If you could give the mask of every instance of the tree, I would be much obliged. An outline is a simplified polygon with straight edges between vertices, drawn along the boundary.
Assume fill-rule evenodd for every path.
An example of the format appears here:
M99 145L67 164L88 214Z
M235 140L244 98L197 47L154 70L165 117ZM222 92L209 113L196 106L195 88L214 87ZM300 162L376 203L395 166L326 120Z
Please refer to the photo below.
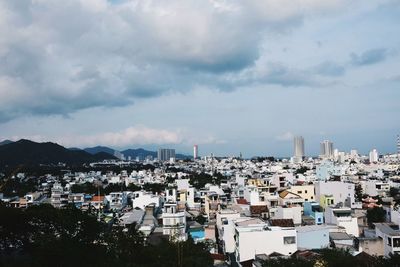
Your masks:
M357 184L355 187L355 197L356 201L361 202L363 197L363 192L362 188L360 184Z
M384 222L385 220L386 211L381 207L375 207L371 209L368 209L367 212L367 220L370 227L373 227L373 223L375 223Z

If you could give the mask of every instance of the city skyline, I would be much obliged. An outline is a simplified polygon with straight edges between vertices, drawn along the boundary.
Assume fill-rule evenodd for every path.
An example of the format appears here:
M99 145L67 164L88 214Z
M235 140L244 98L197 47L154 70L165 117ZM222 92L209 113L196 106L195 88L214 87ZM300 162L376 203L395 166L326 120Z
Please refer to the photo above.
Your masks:
M44 1L4 1L0 3L0 57L3 63L0 69L0 140L25 138L35 141L52 141L67 147L87 147L102 145L119 149L137 147L156 149L160 147L173 147L180 152L193 155L193 144L198 144L202 155L213 153L218 156L237 155L242 152L245 157L268 155L283 157L292 155L294 135L301 135L306 139L306 155L319 155L319 142L330 139L340 151L357 150L366 155L375 147L381 154L396 153L396 138L400 131L397 121L400 116L399 98L400 62L398 26L400 22L400 5L398 1L307 1L290 1L289 5L276 0L243 2L237 1L170 1L166 3L128 0L110 1L103 0L91 1L72 0L67 2Z

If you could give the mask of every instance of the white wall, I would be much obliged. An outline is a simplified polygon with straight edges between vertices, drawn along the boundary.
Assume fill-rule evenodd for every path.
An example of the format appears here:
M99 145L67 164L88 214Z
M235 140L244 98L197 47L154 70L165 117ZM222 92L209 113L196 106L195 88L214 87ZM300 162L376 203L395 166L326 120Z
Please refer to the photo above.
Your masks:
M254 231L246 232L239 232L238 245L235 252L239 252L240 262L252 259L254 259L256 254L266 254L268 255L274 252L280 253L284 255L290 255L297 251L297 238L296 229L291 229L289 230L278 227L271 230ZM295 242L292 244L284 244L284 237L291 237L295 237Z

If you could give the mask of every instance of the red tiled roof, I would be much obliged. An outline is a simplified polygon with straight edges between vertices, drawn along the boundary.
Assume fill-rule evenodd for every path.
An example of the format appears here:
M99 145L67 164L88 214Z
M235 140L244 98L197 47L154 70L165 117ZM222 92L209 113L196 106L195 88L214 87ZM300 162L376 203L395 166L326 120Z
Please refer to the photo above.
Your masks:
M250 207L250 211L252 215L261 215L261 213L266 212L268 212L268 208L267 205L251 205Z
M294 227L293 219L271 219L270 222L271 222L271 226L289 227Z
M237 204L240 204L247 205L248 203L246 199L237 199Z
M98 201L96 202L100 201L103 201L104 200L104 196L93 196L92 201Z
M212 254L211 252L211 258L214 260L219 260L224 261L225 259L225 255L223 254Z

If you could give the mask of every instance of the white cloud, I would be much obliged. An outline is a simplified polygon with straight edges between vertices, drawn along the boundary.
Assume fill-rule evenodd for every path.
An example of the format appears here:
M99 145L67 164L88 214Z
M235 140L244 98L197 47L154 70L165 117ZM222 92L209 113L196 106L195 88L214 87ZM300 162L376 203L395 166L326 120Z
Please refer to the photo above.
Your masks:
M280 141L288 141L293 140L294 136L294 134L292 132L288 131L280 135L276 136L276 139Z
M42 0L38 1L0 1L0 37L0 58L0 82L2 86L0 93L0 122L28 114L66 114L82 109L99 106L112 107L131 104L136 98L157 96L172 90L190 90L200 84L209 84L213 87L223 86L224 80L218 80L221 72L236 72L252 65L258 59L265 32L285 31L301 25L303 18L308 15L337 9L341 1L294 0L242 1L215 0L211 1L152 1L130 0L115 4L105 0L77 0L63 1ZM15 98L10 92L18 92Z
M15 141L22 139L28 139L37 142L54 142L67 147L84 147L101 145L114 147L117 148L124 148L132 146L147 145L161 145L166 144L175 145L182 144L186 145L201 144L222 144L226 142L211 135L194 137L193 135L182 129L171 130L152 128L141 126L132 126L120 131L107 132L95 134L63 135L57 137L38 135L3 137L1 140L9 139Z

